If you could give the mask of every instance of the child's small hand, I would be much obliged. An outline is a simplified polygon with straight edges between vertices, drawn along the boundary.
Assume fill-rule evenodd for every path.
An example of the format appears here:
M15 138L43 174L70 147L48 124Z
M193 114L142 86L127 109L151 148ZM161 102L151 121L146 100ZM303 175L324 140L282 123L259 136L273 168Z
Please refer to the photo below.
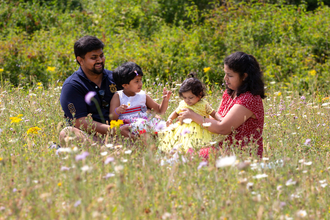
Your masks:
M163 91L163 99L168 101L170 99L172 92L173 91L167 90L164 86Z
M168 119L166 122L166 126L169 127L172 123L172 119Z
M123 104L121 105L115 109L115 112L119 115L124 113L128 107L127 105Z

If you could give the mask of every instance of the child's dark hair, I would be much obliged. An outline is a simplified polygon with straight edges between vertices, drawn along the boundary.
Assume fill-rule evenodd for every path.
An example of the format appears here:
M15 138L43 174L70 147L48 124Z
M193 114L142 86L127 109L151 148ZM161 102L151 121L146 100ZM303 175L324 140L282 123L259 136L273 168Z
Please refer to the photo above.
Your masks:
M102 41L97 38L93 36L84 36L75 42L74 47L74 51L76 59L79 56L82 58L84 58L86 54L86 53L90 52L94 50L103 49L104 47L104 45ZM81 65L80 64L77 59L76 60L79 65Z
M243 80L242 85L238 88L237 92L237 96L248 91L253 95L259 95L262 99L266 97L264 88L263 75L261 71L260 66L255 57L251 55L247 54L243 52L235 52L225 58L224 63L230 69L235 72L239 74L240 78L243 79L244 77L244 73L247 73L248 76ZM232 95L234 91L227 87L227 91L229 95Z
M198 79L196 77L196 73L191 72L188 76L191 76L183 82L179 90L179 95L182 99L182 93L190 91L196 96L202 98L205 96L205 87L203 83Z
M122 85L125 84L129 84L131 80L132 80L138 75L143 76L143 74L142 70L140 66L133 62L125 62L120 66L116 68L113 72L113 77L114 81L119 89L123 89Z

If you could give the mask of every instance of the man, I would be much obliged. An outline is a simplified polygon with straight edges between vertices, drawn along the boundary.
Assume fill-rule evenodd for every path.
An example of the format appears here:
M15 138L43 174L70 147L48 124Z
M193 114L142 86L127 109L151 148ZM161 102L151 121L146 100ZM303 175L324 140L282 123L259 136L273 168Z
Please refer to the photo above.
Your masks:
M107 134L109 127L109 104L117 88L113 80L112 71L104 69L105 57L103 52L104 44L98 38L91 36L84 36L74 43L74 51L77 62L81 67L69 77L65 81L63 85L60 100L62 108L68 121L71 126L63 129L60 133L60 143L63 144L65 139L71 131L77 138L83 141L88 140L88 135L96 132L100 134ZM97 136L93 136L94 140L98 140ZM91 119L86 117L91 114ZM90 100L90 94L94 97ZM88 100L84 100L86 96Z

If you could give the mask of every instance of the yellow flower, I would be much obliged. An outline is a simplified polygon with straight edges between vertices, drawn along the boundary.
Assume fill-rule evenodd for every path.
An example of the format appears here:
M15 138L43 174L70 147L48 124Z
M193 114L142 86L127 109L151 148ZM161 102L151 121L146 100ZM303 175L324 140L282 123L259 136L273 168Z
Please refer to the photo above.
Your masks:
M27 134L38 134L38 131L42 130L40 128L36 126L37 127L32 127L27 130Z
M60 187L62 184L60 181L57 185Z
M37 83L38 86L42 86L42 83L40 82Z
M39 85L38 89L42 89L44 87L40 87Z
M0 72L3 72L5 70L1 68L0 67Z
M207 72L212 68L208 67L206 67L203 69L205 73Z
M18 117L10 117L11 123L19 123L22 119Z
M18 114L17 117L23 117L23 114Z
M116 120L118 121L114 120L111 120L110 125L111 130L113 127L119 127L120 125L124 124L123 121L124 120Z
M47 70L53 72L54 72L56 67L49 67L48 65Z
M2 161L4 159L0 157L0 161Z
M326 97L321 100L324 101L325 101L330 99L330 97Z
M309 70L309 74L312 76L315 76L316 75L316 71L315 70L311 70L310 72Z
M279 91L278 96L281 96L282 93L280 92Z

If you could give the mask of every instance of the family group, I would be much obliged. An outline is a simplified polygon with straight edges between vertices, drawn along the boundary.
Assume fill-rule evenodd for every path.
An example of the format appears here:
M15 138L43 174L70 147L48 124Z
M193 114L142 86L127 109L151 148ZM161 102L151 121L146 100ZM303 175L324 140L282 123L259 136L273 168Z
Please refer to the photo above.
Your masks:
M263 151L263 141L262 136L264 121L264 112L262 99L265 98L264 84L262 78L262 74L259 64L254 56L241 52L232 53L224 59L224 82L226 86L218 109L214 110L210 104L205 100L205 85L192 73L183 81L177 94L183 100L178 103L178 107L171 113L166 121L154 115L166 113L172 94L171 90L162 89L162 102L159 104L142 89L143 83L142 78L144 74L140 66L133 62L125 62L113 71L104 69L105 59L103 49L105 44L97 38L92 36L84 36L75 42L74 49L76 60L79 65L79 69L66 79L63 85L60 100L64 115L67 121L67 126L59 133L60 142L65 143L67 136L73 136L80 141L85 142L93 138L93 141L101 142L102 137L106 136L112 128L111 121L121 121L119 129L122 136L137 139L145 133L152 133L159 141L158 148L164 152L170 152L174 149L183 153L196 152L202 157L207 158L211 151L219 149L225 145L243 150L248 148L261 158ZM217 144L210 144L215 135L221 135L225 137Z

